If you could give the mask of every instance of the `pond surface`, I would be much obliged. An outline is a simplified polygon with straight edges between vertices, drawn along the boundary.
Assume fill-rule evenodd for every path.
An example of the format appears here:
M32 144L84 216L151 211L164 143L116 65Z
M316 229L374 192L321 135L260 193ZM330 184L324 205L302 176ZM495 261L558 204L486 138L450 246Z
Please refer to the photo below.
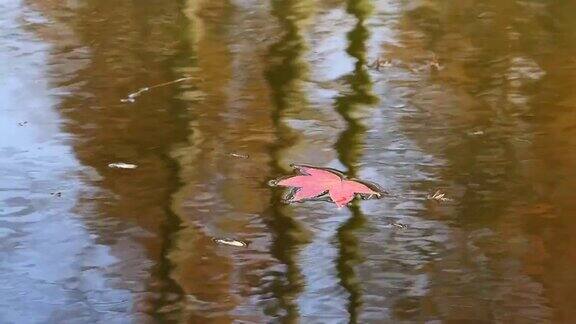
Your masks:
M576 319L576 3L570 1L312 0L49 1L43 0L0 0L0 199L0 323L268 323L460 323L569 323ZM376 182L391 193L379 200L356 201L344 209L323 201L287 205L281 202L282 191L267 185L269 180L291 173L291 162L340 169L349 176ZM246 242L248 246L220 244L225 238ZM134 164L134 168L110 168L111 163ZM437 192L447 200L429 198Z

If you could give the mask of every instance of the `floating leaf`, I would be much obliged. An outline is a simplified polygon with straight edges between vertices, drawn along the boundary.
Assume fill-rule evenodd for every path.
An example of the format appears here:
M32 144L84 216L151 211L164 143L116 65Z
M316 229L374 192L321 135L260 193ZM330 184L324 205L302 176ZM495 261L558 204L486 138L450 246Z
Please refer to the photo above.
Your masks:
M356 195L360 196L367 199L375 197L380 198L383 192L376 184L358 180L350 179L346 179L342 173L336 170L302 165L293 165L297 173L296 175L278 179L270 182L271 186L279 186L292 188L286 200L288 203L322 198L326 195L333 202L339 207L343 207L353 200Z

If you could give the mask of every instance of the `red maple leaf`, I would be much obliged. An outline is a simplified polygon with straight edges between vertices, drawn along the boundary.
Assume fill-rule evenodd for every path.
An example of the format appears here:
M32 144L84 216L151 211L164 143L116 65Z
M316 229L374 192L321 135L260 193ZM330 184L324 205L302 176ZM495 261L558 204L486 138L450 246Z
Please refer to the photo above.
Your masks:
M329 198L339 207L347 205L357 194L364 197L380 197L383 191L379 189L377 185L358 180L346 179L343 174L335 170L301 165L293 165L297 172L296 175L278 179L271 182L274 185L293 188L287 198L287 202L298 202L306 200L310 200L323 197L327 193Z

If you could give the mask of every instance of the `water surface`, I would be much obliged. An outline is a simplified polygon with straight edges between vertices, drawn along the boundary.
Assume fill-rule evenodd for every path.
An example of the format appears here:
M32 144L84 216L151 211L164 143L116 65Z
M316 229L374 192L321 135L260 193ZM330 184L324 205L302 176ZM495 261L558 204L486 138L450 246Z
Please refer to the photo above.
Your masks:
M476 323L567 323L576 319L576 204L573 197L576 187L576 95L576 4L559 1L517 1L291 0L70 1L0 0L0 119L0 323L230 323L302 322L307 323L432 323L469 321ZM290 163L302 163L339 169L348 175L377 182L392 194L379 200L359 201L342 210L324 201L290 205L281 203L281 192L266 185L269 180L291 172ZM214 237L227 237L249 242L248 248L217 245ZM439 189L451 200L443 202L426 199ZM135 163L136 169L110 169L109 163ZM122 100L138 91L133 102Z

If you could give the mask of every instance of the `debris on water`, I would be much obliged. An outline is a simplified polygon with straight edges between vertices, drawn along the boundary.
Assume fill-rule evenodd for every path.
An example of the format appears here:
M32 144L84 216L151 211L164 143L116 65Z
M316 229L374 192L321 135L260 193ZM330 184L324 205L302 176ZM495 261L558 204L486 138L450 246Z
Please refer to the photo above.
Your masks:
M50 195L58 197L61 197L62 195L62 193L60 192L54 192L50 193Z
M436 56L434 55L430 61L429 61L428 65L432 71L438 71L442 69L443 68L441 64L439 62Z
M112 163L108 164L109 169L110 168L125 169L134 169L138 167L137 165L133 164L119 162L117 163Z
M271 187L275 187L278 186L278 182L281 180L278 179L273 179L268 181L268 185Z
M368 66L375 69L379 72L381 68L385 68L390 67L393 65L391 60L387 58L386 59L378 58L373 62L373 63Z
M494 17L494 13L492 12L483 12L479 14L476 17L479 19L489 19Z
M434 200L438 202L445 202L453 200L445 196L445 193L444 193L439 190L437 190L434 194L430 195L431 194L427 195L427 199L430 200Z
M395 227L401 229L407 229L408 227L407 225L400 223L391 223L390 226Z
M131 103L135 102L135 98L139 96L140 94L144 92L149 91L149 88L147 87L143 87L145 88L141 88L137 91L128 95L126 98L122 99L121 98L121 102L125 102Z
M469 135L474 136L481 136L485 134L484 131L480 130L476 131L472 131L468 133Z
M246 247L249 245L245 242L233 239L227 238L214 238L213 241L218 244L220 244L238 247Z
M248 159L249 157L250 156L246 154L236 153L230 153L229 155L233 157L239 158L242 159Z
M518 138L513 138L512 140L519 142L525 143L528 144L532 144L532 141L526 139Z
M193 77L183 77L185 78L180 78L175 80L163 83L141 88L134 92L129 94L126 98L121 99L120 101L126 103L131 103L135 102L137 97L138 97L143 93L155 88L161 87L181 82L186 80L193 79Z

